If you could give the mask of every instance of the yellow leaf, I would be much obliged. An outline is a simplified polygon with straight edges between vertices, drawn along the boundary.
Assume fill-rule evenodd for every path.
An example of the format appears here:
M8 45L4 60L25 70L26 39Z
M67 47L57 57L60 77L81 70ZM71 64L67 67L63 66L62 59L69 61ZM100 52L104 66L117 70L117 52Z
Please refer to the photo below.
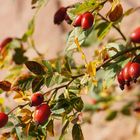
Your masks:
M31 116L32 112L28 109L24 108L25 109L21 109L20 113L26 115Z
M50 136L54 136L54 127L53 120L50 120L46 127L47 132L48 131Z
M99 55L99 50L96 50L95 49L94 54L95 57Z
M108 96L107 92L102 92L99 94L103 97L107 97Z
M22 100L23 96L23 93L19 91L20 92L16 92L16 94L13 99L16 100Z
M3 104L4 102L4 98L0 98L0 104Z
M82 50L77 37L75 37L75 43L77 47L79 52L82 52Z
M87 63L86 57L80 45L77 37L75 37L75 40L74 40L79 52L82 54L82 59L85 60L86 65Z
M82 59L85 60L86 58L86 57L83 53L82 55Z
M22 116L21 120L24 124L28 124L31 120L32 119L31 116Z
M25 92L24 95L22 91L18 91L17 93L16 91L16 94L13 99L18 102L29 101L30 101L30 97L32 95L28 93L30 92Z
M28 123L25 128L25 131L27 137L28 135L31 123Z
M92 62L92 61L88 63L87 66L87 73L92 77L96 75L96 62Z
M102 84L103 86L102 87L102 91L105 92L107 88L106 83L106 81L104 79Z
M92 79L93 85L97 87L97 80L96 79Z
M24 124L28 124L32 119L32 113L29 109L25 108L21 109L19 109L21 110L17 113L20 114L21 118L21 120Z

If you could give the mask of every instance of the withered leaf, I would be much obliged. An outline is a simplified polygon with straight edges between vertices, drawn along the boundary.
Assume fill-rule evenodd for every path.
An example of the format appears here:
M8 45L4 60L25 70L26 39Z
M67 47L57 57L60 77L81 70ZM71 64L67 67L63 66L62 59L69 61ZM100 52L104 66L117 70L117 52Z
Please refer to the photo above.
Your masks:
M34 78L35 77L30 74L24 74L22 75L21 76L17 78L12 87L12 90L16 90L14 91L21 90L27 90L32 87L31 86L31 85Z
M114 22L118 20L122 17L123 13L123 8L121 4L118 4L114 7L116 8L111 9L108 14L108 16L110 20L110 21Z
M40 64L34 61L27 61L25 64L28 69L33 73L37 75L41 75L45 74L45 72L44 67Z
M11 83L9 81L3 80L5 81L0 81L0 89L2 89L4 91L10 91L11 87Z

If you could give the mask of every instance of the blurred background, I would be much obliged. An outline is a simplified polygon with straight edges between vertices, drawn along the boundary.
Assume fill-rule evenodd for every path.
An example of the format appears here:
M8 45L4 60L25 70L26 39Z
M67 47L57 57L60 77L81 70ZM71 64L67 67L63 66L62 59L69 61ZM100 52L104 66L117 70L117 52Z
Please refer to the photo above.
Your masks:
M36 27L34 37L36 45L37 50L40 52L46 53L46 59L50 59L55 57L57 53L65 48L66 33L73 27L70 26L65 24L65 23L59 26L53 24L53 17L56 10L61 6L66 6L73 3L79 1L71 0L50 0L48 4L43 8L41 10L37 17L36 22ZM82 125L82 129L86 140L140 140L140 128L137 129L137 133L135 133L135 128L138 121L132 116L130 117L120 116L116 119L108 123L104 120L105 112L99 112L92 116L91 123ZM31 0L0 0L0 41L7 37L21 37L26 30L29 22L33 15L35 10L31 9ZM126 36L127 35L132 32L135 27L140 25L140 10L128 17L124 19L121 25L122 30ZM125 10L132 7L136 7L140 6L140 0L122 0L123 6ZM85 49L86 56L90 59L91 57L91 52L93 49L94 48ZM37 54L31 49L28 53L33 56ZM6 101L10 104L9 105L13 106L12 101L10 99ZM119 34L114 31L109 35L113 34L114 36ZM1 81L4 76L1 72L0 79ZM71 136L68 135L68 139L71 139ZM82 59L77 56L77 60ZM107 6L102 10L106 10ZM53 140L55 138L48 138ZM57 127L60 128L59 124Z

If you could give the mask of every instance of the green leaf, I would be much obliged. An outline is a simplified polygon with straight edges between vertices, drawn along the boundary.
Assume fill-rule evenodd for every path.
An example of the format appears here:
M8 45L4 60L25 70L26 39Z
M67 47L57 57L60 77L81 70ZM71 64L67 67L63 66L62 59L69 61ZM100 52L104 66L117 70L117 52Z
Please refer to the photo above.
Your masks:
M47 60L43 60L42 63L45 64L43 65L47 67L49 73L53 73L53 69L51 63Z
M54 127L53 120L50 120L46 126L46 130L49 132L50 136L54 136Z
M55 64L56 71L59 73L61 73L61 60L58 59Z
M37 75L42 75L46 73L42 65L34 61L27 61L25 64L28 69L32 72Z
M110 64L107 68L106 66L104 73L105 77L104 75L104 79L106 82L106 86L109 87L113 84L115 79L116 75L121 68L120 66L115 63L112 63L114 64Z
M61 75L57 73L52 74L54 75L49 75L45 77L45 83L47 87L49 87L63 83L67 81L68 81L66 77Z
M81 90L77 87L73 86L69 86L69 90L68 88L69 94L73 93L71 94L78 94L80 91ZM69 95L70 97L72 96L70 95Z
M83 28L77 27L75 28L74 28L72 32L70 34L68 38L66 46L65 53L69 53L68 52L73 50L76 49L77 49L77 47L75 43L75 39L77 36L80 45L82 45L83 44L85 40L91 32L92 30L92 28L88 30L84 31L81 29Z
M14 126L14 123L9 121L8 122L5 126L5 128L9 128Z
M131 114L131 107L133 106L133 102L128 102L127 104L122 107L121 112L123 115L130 116Z
M56 84L55 77L54 75L50 75L45 78L45 83L47 87L50 87Z
M116 111L110 111L106 118L107 121L111 121L116 118L118 112Z
M100 106L98 105L86 104L84 106L84 112L93 111L95 111L100 110Z
M100 42L97 37L97 33L96 30L92 30L92 31L88 37L87 37L85 41L82 45L82 47L88 48L86 47L92 47L94 45L98 46L100 43Z
M66 121L66 122L63 127L61 133L59 140L63 140L64 136L69 125L69 121Z
M16 133L19 140L23 140L21 130L19 127L15 127Z
M39 91L41 87L44 83L44 78L40 77L37 77L33 79L32 84L32 91L35 92Z
M108 43L106 46L106 48L108 52L109 57L111 57L115 55L120 51L121 51L125 50L125 46L121 44L115 43Z
M71 112L72 108L71 104L70 103L70 102L65 99L61 98L63 99L58 99L56 102L55 106L53 107L52 112L55 114L59 114L66 113L67 114Z
M55 76L55 80L56 84L61 84L65 78L65 77L58 74L58 75Z
M73 127L72 132L72 136L73 140L84 140L84 138L81 128L79 124L75 124Z
M98 39L101 40L108 34L111 28L113 23L111 21L110 23L106 22L103 22L99 24L94 28L97 30L98 30L97 35Z
M28 37L32 36L33 32L34 34L35 26L35 18L32 18L30 22L29 23L27 31L26 31L22 37L22 41L25 41L26 42L28 38Z
M27 90L31 88L32 82L34 78L32 75L23 75L19 77L18 78L13 85L12 89L19 89L25 91L23 90Z
M65 60L65 66L67 70L71 73L71 59L70 58L66 56L65 58L66 62Z
M95 0L87 0L89 1L84 1L83 3L75 5L75 9L73 9L72 8L71 13L76 14L85 13L83 12L89 11L93 11L100 8L101 10L103 3L107 0L97 0L99 1Z
M15 51L13 57L14 62L19 65L22 64L24 64L28 59L25 55L24 57L25 50L24 50L21 48L17 48L13 51Z
M79 112L83 109L84 105L84 104L81 98L80 97L76 97L74 98L73 98L70 100L72 105L73 105L77 112L78 111Z
M134 13L136 11L140 9L140 7L135 7L137 8L131 8L124 12L124 16L129 16L129 15Z
M21 40L17 39L13 39L12 42L11 41L9 45L8 43L9 47L9 48L16 49L17 48L21 48Z
M123 108L121 111L122 114L128 116L132 115L131 114L130 108Z

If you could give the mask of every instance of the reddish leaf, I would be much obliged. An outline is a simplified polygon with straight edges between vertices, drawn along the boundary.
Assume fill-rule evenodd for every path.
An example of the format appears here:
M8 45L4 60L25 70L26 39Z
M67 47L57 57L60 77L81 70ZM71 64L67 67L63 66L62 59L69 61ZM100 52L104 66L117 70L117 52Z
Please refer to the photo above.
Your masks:
M10 91L11 87L11 83L7 81L1 81L0 84L0 89L2 89L4 91Z
M7 38L5 38L0 45L0 50L1 52L3 48L13 40L13 38L9 37Z
M72 133L73 140L84 140L84 138L81 128L79 124L76 124L73 126Z
M45 74L45 71L42 65L34 61L27 61L25 64L28 69L32 72L37 75L41 75Z
M22 75L16 79L16 80L12 87L12 90L18 91L21 90L27 90L31 88L31 84L34 78L32 75L28 74L24 74Z
M118 20L122 17L123 13L123 8L121 4L117 4L119 5L116 5L114 9L110 11L108 16L110 20L110 21L114 22Z

